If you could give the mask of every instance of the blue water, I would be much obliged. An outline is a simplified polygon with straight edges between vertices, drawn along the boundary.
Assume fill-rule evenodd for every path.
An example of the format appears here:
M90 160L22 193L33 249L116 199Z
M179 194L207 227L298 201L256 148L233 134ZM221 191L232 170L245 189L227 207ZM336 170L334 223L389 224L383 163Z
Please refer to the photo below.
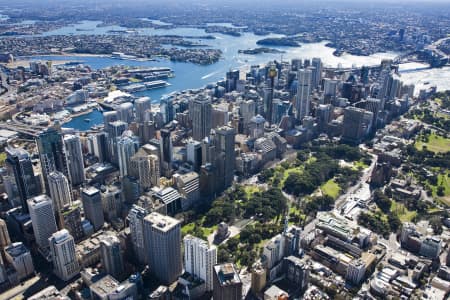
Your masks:
M74 128L83 131L89 130L92 126L100 124L104 123L103 122L103 113L97 110L93 110L93 111L87 114L72 118L71 122L64 123L63 127L68 128ZM87 119L91 119L90 120L89 122L84 121Z
M99 69L115 65L138 66L142 67L157 66L170 67L175 73L175 77L167 80L171 85L164 88L135 93L136 96L149 96L154 102L158 103L162 95L177 91L194 88L200 88L211 82L215 82L223 78L228 70L236 68L245 69L254 64L265 64L271 60L289 60L293 58L310 59L314 57L320 57L325 66L342 67L369 65L377 65L385 58L394 58L398 54L392 52L375 54L370 56L357 56L346 54L336 58L333 54L334 49L325 46L326 42L303 44L299 47L273 47L286 52L282 54L271 54L249 55L239 54L238 50L258 47L256 42L263 37L245 32L240 37L236 37L220 34L214 34L216 40L201 40L201 42L222 50L223 56L217 63L205 66L188 63L167 61L163 59L159 61L138 61L113 59L108 57L78 56L40 56L31 58L37 60L63 60L78 61L88 65L95 69ZM123 30L127 28L117 26L97 27L100 22L94 21L82 21L84 22L45 33L42 35L69 34L77 35L82 34L104 34L111 30ZM140 35L164 35L169 34L180 35L199 36L207 34L203 29L186 27L185 28L163 29L146 28L137 30ZM88 115L75 118L64 126L85 130L95 124L101 123L100 112L94 112ZM408 83L414 83L414 73L408 73ZM85 117L91 119L91 123L84 122ZM275 38L280 35L268 35ZM81 29L89 31L76 31Z

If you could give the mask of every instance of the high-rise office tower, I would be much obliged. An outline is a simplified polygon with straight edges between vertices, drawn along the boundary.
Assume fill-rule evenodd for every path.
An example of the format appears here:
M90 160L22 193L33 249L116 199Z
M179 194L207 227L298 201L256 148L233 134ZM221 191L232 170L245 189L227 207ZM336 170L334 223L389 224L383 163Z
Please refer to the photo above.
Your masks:
M119 105L116 110L117 110L119 119L124 122L128 124L132 122L133 118L133 104L130 102L124 102Z
M51 172L56 171L62 172L66 176L68 176L67 162L65 157L64 146L61 134L57 130L53 128L48 128L48 129L40 133L36 139L36 141L40 157L42 171L46 190L46 194L49 195L48 184L48 176Z
M71 191L69 185L68 181L66 177L63 173L59 172L51 172L48 176L48 183L49 187L50 195L56 215L58 220L57 222L61 229L62 223L60 212L66 205L70 205L72 201Z
M81 216L81 204L78 200L69 205L65 206L62 210L60 216L63 224L62 228L67 229L71 235L72 235L76 242L80 241L84 237L84 233L82 225Z
M49 245L48 240L51 235L57 231L57 227L55 219L54 211L51 199L46 195L40 195L35 197L28 199L27 203L28 203L30 217L32 221L32 225L37 245L41 249L48 249Z
M160 102L160 110L163 117L163 123L166 124L174 120L174 111L173 102L172 98L168 97L163 97Z
M70 182L72 186L78 186L84 183L85 179L84 165L82 149L80 139L77 135L66 135L64 138L65 151L66 155L69 177Z
M402 87L402 81L396 76L394 77L393 77L389 92L388 99L391 100L392 100L400 96L400 92Z
M155 123L152 121L144 121L141 123L139 123L138 128L138 134L141 144L145 144L149 142L149 140L155 137Z
M322 78L322 63L320 58L313 58L312 61L312 67L314 67L314 70L312 76L312 87L314 88L318 88L320 85Z
M33 170L33 166L29 154L24 149L20 149L6 148L5 150L7 157L5 162L6 166L10 173L14 175L15 182L17 186L18 192L22 206L22 210L24 213L28 212L28 206L26 201L31 197L39 195L41 192L41 185L39 179L35 175Z
M141 123L142 123L149 120L146 120L146 116L147 112L151 110L151 99L148 97L141 97L134 102L136 119L136 122Z
M123 132L127 130L128 126L128 124L127 123L120 120L111 122L110 121L108 134L109 138L111 138L116 137L114 138L120 137L123 133Z
M230 70L230 71L226 73L226 93L236 90L238 79L239 81L240 74L239 70Z
M124 273L124 267L120 243L119 239L111 233L112 234L103 235L100 240L101 254L101 258L102 264L106 272L110 275L119 280L123 277Z
M57 232L56 232L51 235L48 240L50 248L50 252L52 257L52 261L55 275L64 281L68 281L79 273L80 266L79 266L75 251L75 244L74 239L66 229L63 229Z
M82 200L85 218L88 219L93 226L95 231L96 231L103 227L104 223L104 217L102 205L101 194L99 190L93 187L89 187L82 190Z
M316 112L316 119L319 129L320 133L326 130L327 129L327 125L330 121L331 120L332 108L330 104L321 104L317 107Z
M0 219L0 250L4 249L7 245L8 246L11 242L9 234L6 223L3 219Z
M129 212L127 219L129 223L131 238L133 249L139 263L147 263L147 255L145 250L144 231L144 218L147 216L148 212L147 210L137 205L133 205Z
M342 139L343 141L355 144L361 143L363 139L367 136L371 129L373 117L373 113L360 108L352 107L347 107L344 111L344 118Z
M164 176L169 178L171 174L172 160L172 146L171 133L169 129L164 128L160 130L161 138L160 142L161 158L161 174Z
M132 156L136 153L139 148L139 142L137 137L124 136L118 139L117 144L118 160L120 175L122 178L130 174L130 161Z
M98 161L102 163L108 160L108 137L106 132L102 131L97 133L88 135L87 139L88 147L88 152L98 158Z
M239 111L242 118L244 131L247 128L248 124L252 118L256 115L256 105L255 101L251 100L247 100L240 103L239 107Z
M184 252L185 270L189 273L198 277L204 280L206 286L206 290L209 291L213 290L213 268L217 261L217 250L215 246L209 246L208 242L193 236L187 235L184 239Z
M368 98L366 102L366 106L365 109L373 113L372 126L372 130L376 131L375 130L377 129L378 119L379 114L381 110L381 101L380 99L372 98Z
M216 153L216 148L214 144L213 138L209 137L203 140L201 145L202 151L202 161L201 163L202 165L215 163Z
M337 95L337 92L338 82L339 81L326 78L325 80L324 78L324 103L327 104L331 103L336 99Z
M18 279L21 280L33 274L35 270L34 267L32 257L30 252L25 246L22 242L15 242L6 247L4 252L6 260L12 267L17 274Z
M144 237L150 270L155 274L162 283L168 285L174 282L182 272L181 243L181 222L169 216L167 216L154 212L147 215L144 219Z
M131 171L131 175L139 179L141 189L147 189L153 186L159 186L160 172L159 165L160 165L159 161L158 156L149 154L143 149L139 149L137 153L132 157L130 161Z
M219 190L223 190L228 187L232 184L234 178L235 164L236 157L235 156L235 128L224 126L216 129L215 145L217 153L216 159L217 161L218 174L217 179L219 180L217 186Z
M211 117L212 111L211 100L209 96L203 95L205 96L200 96L195 98L192 103L190 107L192 110L191 114L192 118L192 124L193 136L194 140L200 141L201 140L210 134L211 128Z
M109 127L111 122L114 122L119 120L118 116L118 112L116 111L105 111L107 112L103 112L103 122L105 127L105 131L108 132L109 132Z
M197 203L200 198L200 180L198 172L186 172L188 173L181 174L175 173L173 177L177 189L182 198L181 203L181 207L183 211L187 210L195 204Z
M242 282L237 271L232 263L226 263L224 264L214 266L213 275L213 300L242 300Z
M302 69L298 71L297 76L298 85L297 86L297 92L295 101L296 115L297 120L301 121L305 116L309 116L310 108L311 84L312 72L309 70Z
M122 121L116 121L109 123L108 130L108 161L117 165L119 165L118 164L117 141L127 129L128 128L128 124Z
M202 163L202 155L201 142L194 140L191 139L187 141L186 145L187 157L187 161L193 165L193 168L197 173L200 169L200 167Z
M120 216L121 211L122 207L122 190L115 186L107 186L109 187L101 192L103 210L105 218L110 222Z

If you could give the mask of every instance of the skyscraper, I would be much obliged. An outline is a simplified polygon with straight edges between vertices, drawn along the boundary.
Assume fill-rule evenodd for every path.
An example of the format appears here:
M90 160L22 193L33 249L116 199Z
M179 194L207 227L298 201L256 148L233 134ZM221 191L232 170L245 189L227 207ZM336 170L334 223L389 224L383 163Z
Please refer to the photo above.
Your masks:
M117 144L118 160L120 175L122 178L130 174L130 161L132 156L136 153L139 148L139 142L137 137L124 136L118 139Z
M228 187L232 184L234 178L235 164L236 157L235 156L235 128L224 126L216 129L215 143L216 147L217 155L216 159L217 161L218 174L217 178L219 181L217 186L221 191Z
M174 111L173 102L172 98L168 97L163 97L160 102L160 110L163 117L163 123L166 124L172 121L174 117Z
M158 157L155 155L149 154L143 149L139 149L137 153L132 157L130 161L131 169L131 175L139 179L141 189L147 189L153 186L159 186L160 171L159 166L160 165Z
M213 275L213 300L242 300L242 282L237 271L232 263L226 263L224 264L214 266Z
M27 203L28 203L30 217L32 221L32 225L37 245L41 249L48 249L49 245L48 240L51 235L57 231L57 229L54 212L51 199L46 195L41 195L28 199Z
M0 250L4 249L7 245L8 246L11 242L9 234L6 223L3 219L0 219Z
M112 234L107 234L102 236L100 240L101 248L101 258L102 264L106 272L110 275L119 280L123 277L124 273L124 268L123 261L119 239L111 233Z
M148 97L141 97L134 102L136 119L136 122L141 123L142 123L149 120L146 120L146 116L147 112L151 110L151 99Z
M207 136L209 136L211 129L211 119L212 109L210 96L202 95L195 98L190 106L192 119L192 124L193 136L194 140L200 141Z
M236 90L237 82L239 80L240 74L239 70L230 70L230 71L226 73L226 92L230 92Z
M134 253L136 256L139 263L147 263L147 255L145 251L144 230L144 217L148 214L147 210L137 205L133 205L129 212L127 219L128 219L129 223L131 237Z
M68 172L67 163L65 156L64 147L62 137L60 133L56 129L52 128L48 128L48 129L40 133L36 139L36 141L40 157L41 165L44 181L47 196L49 195L48 182L48 176L51 172L56 171L62 172L66 176L68 176Z
M184 255L185 267L185 271L204 280L206 287L206 291L210 291L213 290L213 268L217 261L217 250L215 246L209 246L207 241L194 237L190 235L186 235L184 239Z
M150 269L158 278L164 284L170 284L177 280L182 271L181 244L181 222L169 216L167 216L154 212L147 215L144 219L144 236L147 254Z
M268 73L268 88L266 88L265 93L265 113L266 119L269 123L269 125L271 125L273 116L272 117L273 107L273 98L275 79L277 76L277 71L276 67L273 63L269 68Z
M130 102L124 102L117 106L116 109L117 110L119 119L124 122L128 124L132 122L133 118L133 104Z
M245 131L250 121L256 114L256 105L255 101L251 100L246 100L248 101L242 101L240 104L239 108L240 116L242 117L243 127Z
M304 117L309 115L310 109L311 82L312 74L311 70L306 69L302 69L298 71L297 78L298 83L297 88L297 92L295 101L296 115L297 120L301 121Z
M372 98L368 98L367 100L365 109L373 113L372 125L372 129L374 132L377 128L378 118L378 116L382 108L381 107L381 101L380 99Z
M122 121L116 121L109 123L108 130L108 161L118 165L117 141L127 129L128 128L128 124Z
M331 103L335 100L337 95L337 90L338 82L339 81L326 78L325 80L324 78L324 103L327 104Z
M16 183L19 195L22 205L22 210L24 213L28 212L28 206L26 201L31 197L39 195L41 192L41 185L38 178L34 174L32 163L29 154L24 149L20 149L6 148L5 150L7 157L5 162L6 166L13 175Z
M59 211L66 205L71 204L72 200L71 193L68 180L64 174L60 172L56 171L52 172L48 175L49 189L50 193L50 197L53 203L55 211Z
M172 146L171 133L169 129L164 128L160 130L161 138L160 142L161 158L161 171L162 175L166 177L170 177L172 162Z
M72 186L77 186L83 184L85 180L84 166L82 149L80 139L77 135L66 135L64 138L65 151L66 155L67 163L69 174L69 179Z
M104 221L104 217L102 205L101 194L99 190L93 187L89 187L82 190L82 199L85 218L88 219L93 226L95 231L96 231L103 227Z
M62 228L62 221L60 217L60 212L66 205L70 205L72 201L71 192L68 181L64 174L56 171L57 172L51 172L48 176L48 182L50 194L50 197L52 201L54 209L56 213L58 225Z
M312 75L312 87L315 88L319 87L322 77L322 63L320 58L313 58L312 61L312 67L314 67L314 69Z
M62 281L67 281L69 280L78 274L80 267L78 263L75 251L75 243L73 238L67 230L64 229L59 231L52 234L48 240L50 247L50 253L51 253L54 270L55 275L59 277Z
M62 209L60 218L62 219L63 226L61 227L68 230L71 235L72 235L76 242L80 241L84 237L84 233L81 220L81 204L78 200L69 205L66 206Z
M202 155L201 142L194 140L191 139L187 141L186 145L187 157L187 161L193 165L193 168L197 173L200 169L200 167L202 163Z
M367 136L371 129L373 117L373 113L360 108L352 107L347 107L344 111L344 118L343 129L342 140L349 143L358 144Z

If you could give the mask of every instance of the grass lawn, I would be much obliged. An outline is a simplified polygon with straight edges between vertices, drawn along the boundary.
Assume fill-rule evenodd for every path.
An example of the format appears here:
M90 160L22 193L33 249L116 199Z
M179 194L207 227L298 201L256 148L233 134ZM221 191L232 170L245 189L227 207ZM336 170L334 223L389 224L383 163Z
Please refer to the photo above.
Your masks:
M357 169L355 170L362 170L368 168L369 166L362 161L364 160L361 160L357 161L353 163L354 167L355 168Z
M247 199L251 199L249 198L255 193L260 192L260 188L258 186L252 185L247 185L243 187L245 188L244 189Z
M450 179L449 177L450 171L448 171L443 174L438 174L438 181L437 179L438 184L436 186L432 186L430 185L431 188L433 193L433 197L438 199L444 203L448 206L450 206ZM444 196L438 196L437 193L437 187L441 185L444 187Z
M181 231L183 236L191 232L192 232L193 229L195 225L193 221L192 223L189 223L183 226L182 225Z
M333 180L335 179L330 179L324 184L320 188L323 194L330 196L334 199L335 199L338 197L341 190L341 189L338 184Z
M281 171L282 169L281 180L279 186L281 189L284 185L284 183L290 174L295 173L302 174L304 170L304 166L305 164L309 164L316 161L316 157L312 156L304 163L304 164L297 167L292 167L287 169L283 169L281 168L276 171Z
M391 212L397 215L402 222L411 222L411 221L417 214L417 212L413 211L409 211L402 203L394 201L392 201L391 210Z
M439 136L434 133L433 133L429 135L429 141L426 143L422 142L420 138L418 138L415 144L415 146L418 150L422 150L423 146L426 146L428 150L436 153L440 153L450 151L450 139L440 136Z
M192 234L193 231L195 226L195 222L192 222L185 225L181 227L182 236L184 236L188 234ZM217 225L215 225L211 227L205 227L201 226L201 230L202 229L205 236L207 236L214 232L217 228Z

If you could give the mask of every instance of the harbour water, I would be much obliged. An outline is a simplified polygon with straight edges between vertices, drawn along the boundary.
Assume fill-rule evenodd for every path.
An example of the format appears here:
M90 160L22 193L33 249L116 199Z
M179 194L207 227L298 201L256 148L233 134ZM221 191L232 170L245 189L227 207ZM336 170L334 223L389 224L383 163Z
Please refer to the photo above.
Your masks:
M255 55L238 54L238 50L258 47L256 42L263 37L257 36L252 33L245 32L239 37L214 33L215 40L198 40L222 51L224 56L216 63L211 65L196 65L191 63L175 62L163 59L156 61L119 60L104 56L38 56L31 58L37 60L63 60L78 61L97 69L115 65L140 66L144 67L151 66L161 66L170 67L175 73L175 77L167 80L172 85L162 88L134 93L138 96L149 96L154 102L158 103L162 95L181 90L202 87L209 83L222 79L228 70L237 68L244 69L255 64L264 64L271 60L289 60L293 58L309 59L315 57L321 58L325 66L338 67L346 67L368 65L378 65L383 58L394 58L398 54L393 52L377 53L370 56L358 56L346 54L339 57L332 55L335 49L325 46L327 42L303 44L299 47L272 47L286 52L279 54L270 53ZM439 69L424 69L427 65L415 64L407 64L400 67L401 77L405 83L417 84L416 93L428 82L429 86L436 85L439 90L450 89L450 67ZM100 22L92 21L84 21L80 23L44 33L43 35L90 34L105 34L112 30L127 30L123 27L117 26L96 27ZM163 35L202 36L207 35L203 29L187 27L170 29L162 29L146 28L137 30L138 34L149 35ZM85 124L76 120L90 118L92 123L98 119L93 116L86 116L76 118L65 125L76 124L74 127L81 129L94 124ZM273 34L265 37L277 37L281 36Z

